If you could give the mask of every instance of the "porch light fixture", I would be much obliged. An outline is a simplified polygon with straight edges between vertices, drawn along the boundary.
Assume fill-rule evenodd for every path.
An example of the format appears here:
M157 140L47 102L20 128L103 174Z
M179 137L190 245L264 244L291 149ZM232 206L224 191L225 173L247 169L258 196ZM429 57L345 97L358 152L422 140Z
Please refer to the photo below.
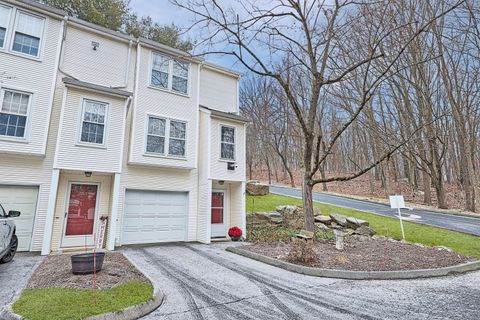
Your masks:
M225 181L223 180L221 180L217 183L219 183L219 185L224 185Z
M87 178L91 177L92 173L91 171L88 171L84 172L84 173Z

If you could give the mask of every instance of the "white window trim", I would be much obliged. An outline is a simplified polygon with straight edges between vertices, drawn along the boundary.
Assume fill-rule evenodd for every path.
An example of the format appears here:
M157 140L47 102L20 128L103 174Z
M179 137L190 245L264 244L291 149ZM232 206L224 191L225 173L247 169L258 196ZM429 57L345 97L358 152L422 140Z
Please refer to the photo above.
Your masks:
M226 162L236 162L237 156L237 129L235 126L231 125L223 124L219 124L219 161ZM233 128L234 130L234 143L230 143L226 142L225 143L234 145L234 159L222 158L222 143L224 143L222 140L222 127Z
M2 6L11 9L8 17L9 21L7 25L4 43L3 47L0 47L0 52L2 52L36 61L41 61L43 54L45 46L47 29L48 29L48 17L34 13L21 9L2 4L0 4ZM38 55L36 56L31 55L16 51L13 50L14 35L15 35L17 16L18 12L20 12L31 16L40 18L44 20L43 27L40 38L39 44Z
M154 89L179 95L185 97L190 97L191 69L191 63L180 59L176 59L160 52L152 51L151 53L149 71L148 83L148 87ZM169 64L168 65L168 79L167 88L163 88L158 86L156 86L152 83L153 61L156 54L168 59ZM185 93L178 91L172 89L173 81L173 61L176 60L182 63L186 63L188 68L187 73L187 92Z
M146 118L144 132L144 145L143 149L144 153L144 156L148 156L164 158L180 160L186 160L188 153L188 121L181 119L173 118L147 113ZM150 152L147 151L147 138L149 134L148 129L149 119L152 118L165 119L164 153L160 153ZM183 156L177 155L173 155L169 154L170 129L170 121L180 122L185 124L185 153ZM179 138L171 138L176 139L182 140Z
M108 134L107 135L108 125L109 113L110 107L110 103L86 97L81 97L80 106L80 110L81 112L80 117L80 121L78 130L77 135L77 146L82 146L106 149L106 142ZM81 137L84 120L85 110L85 101L90 101L103 104L105 105L105 117L103 137L102 144L91 142L86 142L81 140Z
M10 10L7 18L8 20L6 28L4 42L3 41L3 46L0 46L0 50L4 50L9 46L7 46L9 42L9 34L12 29L13 29L13 25L12 12L14 12L14 8L13 7L1 4L0 5L0 6L6 8Z
M27 143L30 131L31 116L32 102L34 95L34 93L23 90L10 87L0 87L0 112L1 112L5 91L11 91L24 94L29 95L29 99L27 109L25 116L27 117L25 125L24 137L17 137L4 135L0 135L0 140L3 140Z

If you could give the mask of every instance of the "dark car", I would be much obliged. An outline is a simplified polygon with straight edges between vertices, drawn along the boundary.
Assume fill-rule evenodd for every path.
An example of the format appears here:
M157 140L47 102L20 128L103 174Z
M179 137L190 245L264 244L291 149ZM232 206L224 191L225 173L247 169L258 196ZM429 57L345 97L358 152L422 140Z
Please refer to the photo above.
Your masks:
M20 212L11 210L7 214L0 203L0 263L6 263L12 261L14 257L18 247L18 239L16 235L16 227L14 222L11 218L20 216Z

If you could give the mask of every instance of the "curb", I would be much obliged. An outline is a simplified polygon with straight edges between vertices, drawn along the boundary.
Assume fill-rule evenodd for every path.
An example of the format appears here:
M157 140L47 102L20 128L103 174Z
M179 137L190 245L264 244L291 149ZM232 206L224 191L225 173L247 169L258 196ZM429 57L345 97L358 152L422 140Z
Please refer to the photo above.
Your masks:
M144 316L152 312L162 305L165 295L159 290L155 290L152 299L149 300L141 304L136 305L114 312L93 316L87 318L84 320L134 320ZM5 320L25 320L25 318L15 313L12 308L13 303L11 303L2 310L0 310L0 319Z
M480 261L476 261L448 267L433 269L406 270L394 271L355 271L328 269L322 269L297 265L262 255L243 249L235 247L227 247L226 251L233 253L267 264L293 272L311 276L355 280L390 280L411 279L439 277L480 270Z

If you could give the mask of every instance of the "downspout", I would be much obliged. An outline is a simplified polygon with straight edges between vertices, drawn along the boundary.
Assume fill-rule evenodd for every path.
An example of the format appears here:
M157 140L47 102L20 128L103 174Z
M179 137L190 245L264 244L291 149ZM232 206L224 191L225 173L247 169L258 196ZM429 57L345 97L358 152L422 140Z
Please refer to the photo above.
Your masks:
M63 33L62 42L60 50L60 61L58 69L61 73L73 79L77 80L79 79L75 77L62 70L63 66L64 50L64 44L66 39L67 31L68 26L69 18L68 16L65 16L63 20L64 20L63 29Z
M123 85L117 87L113 87L111 88L118 89L127 88L128 86L129 72L130 74L131 55L133 40L130 40L129 43L128 51L127 56L127 63L125 71L125 76Z

